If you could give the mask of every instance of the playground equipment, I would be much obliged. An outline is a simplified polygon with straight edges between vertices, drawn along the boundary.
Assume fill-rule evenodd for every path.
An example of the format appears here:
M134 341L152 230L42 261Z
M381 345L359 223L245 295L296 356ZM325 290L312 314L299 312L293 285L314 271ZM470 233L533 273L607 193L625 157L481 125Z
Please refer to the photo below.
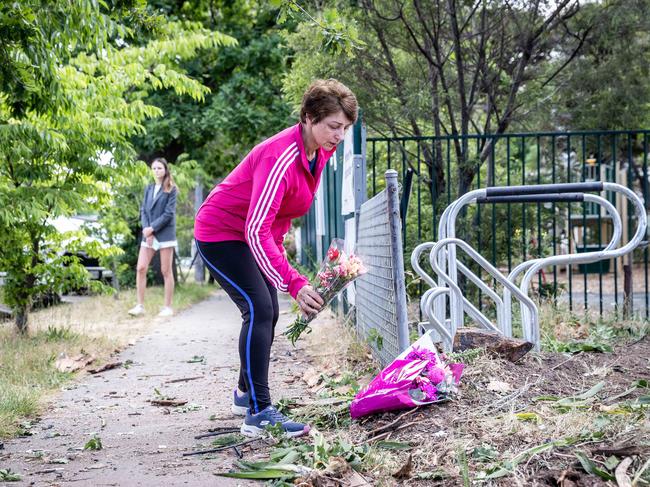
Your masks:
M512 297L519 302L523 338L533 343L537 351L540 347L539 320L537 307L528 295L532 279L543 268L556 265L588 264L602 260L618 258L631 252L640 245L646 233L647 217L643 202L635 192L620 184L604 182L585 182L581 183L547 184L523 186L493 187L471 191L451 203L442 214L439 224L439 241L423 243L416 247L411 256L412 267L430 287L421 297L420 308L428 320L420 324L421 330L435 330L445 350L451 350L456 330L464 324L464 315L470 317L481 327L513 337ZM566 254L528 260L516 266L508 276L504 275L466 242L456 237L456 220L463 207L470 204L501 203L543 203L547 202L585 202L600 206L611 218L613 226L612 238L604 249L590 252ZM494 301L496 309L496 325L463 295L458 283L458 272L464 275ZM625 244L620 246L623 225L621 217L615 206L605 197L593 193L612 192L629 201L634 208L637 226L633 237ZM456 258L457 249L461 249L504 288L501 295ZM421 254L429 250L429 261L436 278L426 273L420 265ZM517 278L524 273L518 286ZM449 303L449 315L447 315L447 299Z

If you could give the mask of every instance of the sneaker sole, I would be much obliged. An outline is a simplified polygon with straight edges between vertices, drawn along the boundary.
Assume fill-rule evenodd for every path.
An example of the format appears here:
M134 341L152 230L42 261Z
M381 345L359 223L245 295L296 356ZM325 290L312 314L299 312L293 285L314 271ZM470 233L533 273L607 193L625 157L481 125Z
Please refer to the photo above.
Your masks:
M238 406L234 404L232 405L231 406L231 411L233 415L240 416L246 416L246 415L248 408L244 406Z
M248 425L244 423L240 429L240 433L245 436L249 437L254 438L261 436L265 433L265 429L259 428L253 425ZM310 426L306 426L303 430L299 431L291 432L285 431L285 436L291 438L299 437L308 434L310 430Z

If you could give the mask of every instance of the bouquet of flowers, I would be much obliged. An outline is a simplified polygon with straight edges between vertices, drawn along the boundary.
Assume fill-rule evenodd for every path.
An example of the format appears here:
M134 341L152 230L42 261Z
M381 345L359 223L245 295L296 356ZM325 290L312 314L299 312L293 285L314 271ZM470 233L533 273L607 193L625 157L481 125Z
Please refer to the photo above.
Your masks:
M448 359L437 352L435 346L428 335L424 335L390 364L365 387L355 397L350 406L351 417L356 418L375 413L418 406L448 400L456 391L465 364L460 363L448 363Z
M355 279L368 271L360 258L353 254L347 255L344 250L344 241L340 239L333 239L327 251L326 257L322 263L314 281L312 282L312 286L324 301L323 308ZM294 345L302 333L311 331L309 324L317 314L311 314L307 316L300 316L289 326L285 334Z

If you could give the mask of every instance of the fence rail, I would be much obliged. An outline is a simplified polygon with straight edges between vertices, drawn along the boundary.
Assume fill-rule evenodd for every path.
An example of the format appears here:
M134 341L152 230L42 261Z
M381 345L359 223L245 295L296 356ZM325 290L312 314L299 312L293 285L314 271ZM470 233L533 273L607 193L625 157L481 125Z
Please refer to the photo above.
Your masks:
M599 181L616 182L628 186L648 201L648 146L650 130L521 133L496 135L469 135L465 137L402 137L390 138L368 137L367 144L368 193L373 196L384 188L383 174L386 169L396 169L405 183L411 170L414 178L409 205L403 205L404 224L402 234L406 256L420 242L437 239L437 225L440 214L449 203L466 191L490 186ZM461 235L490 260L492 264L508 272L518 263L531 257L602 249L613 231L610 219L594 205L587 203L509 203L504 205L487 204L468 209L460 223ZM538 294L550 296L557 303L565 300L571 309L578 307L597 309L601 314L610 311L633 311L647 318L650 313L648 281L648 251L646 245L625 260L619 259L595 264L558 267L539 275L536 286ZM609 196L624 218L624 242L634 228L633 213L625 201ZM481 308L483 300L479 290L478 297Z

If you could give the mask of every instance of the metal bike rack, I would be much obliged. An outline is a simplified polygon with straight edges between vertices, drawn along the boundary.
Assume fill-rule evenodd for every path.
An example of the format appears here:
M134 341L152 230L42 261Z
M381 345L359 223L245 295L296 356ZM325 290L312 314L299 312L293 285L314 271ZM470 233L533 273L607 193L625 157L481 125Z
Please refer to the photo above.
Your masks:
M622 233L622 224L620 216L614 206L609 201L604 198L597 196L585 194L584 201L596 202L604 207L612 219L613 227L612 238L604 250L609 251L613 250L619 245ZM503 295L504 309L505 314L503 332L508 337L512 337L512 319L511 296L509 290L506 288ZM521 263L514 268L508 276L508 280L515 283L519 274L537 263L546 261L549 257L529 260ZM596 258L596 261L600 259L600 251L578 254L583 257L587 256ZM558 257L566 258L568 255L563 255ZM544 264L545 267L552 264Z
M631 252L640 245L647 231L647 214L643 202L639 196L627 187L614 183L603 183L604 190L616 192L620 193L632 202L637 220L637 228L633 236L628 243L619 248L604 250L587 254L570 254L566 255L549 257L541 260L530 266L525 273L520 286L520 290L527 294L532 279L537 272L545 267L553 265L589 263L607 259L621 257ZM524 331L531 338L539 341L539 331L531 327L530 316L527 315L527 311L522 308L522 324Z
M497 325L502 321L505 312L503 299L493 289L488 286L469 269L463 264L459 262L458 267L459 271L467 277L472 282L483 290L487 295L493 299L496 305L498 318ZM419 275L434 289L438 286L433 278L423 270L419 263L420 256L425 250L429 250L434 247L434 242L427 242L417 246L413 251L411 255L411 265L415 272ZM465 297L461 295L463 307L467 312L472 314L481 326L486 329L496 329L491 321L470 302ZM424 294L421 300L421 310L426 314L425 309L429 310L434 304L423 303L426 295L426 300L430 299L434 299L443 294L437 293L433 297L429 294ZM436 317L436 322L441 324L440 317Z
M453 337L458 327L463 325L463 311L485 328L499 331L507 336L512 336L512 317L511 302L513 294L520 303L524 338L534 343L536 350L540 345L538 316L536 306L528 296L528 290L533 277L542 268L553 265L588 263L622 256L632 251L641 243L647 229L647 217L642 200L630 189L615 183L586 182L522 186L494 187L471 191L457 199L444 210L439 222L439 243L427 242L415 248L411 257L412 266L431 288L423 296L420 303L422 311L427 317L429 325L439 331L446 349L453 344ZM612 239L604 250L579 254L572 254L533 259L520 264L506 277L464 241L455 238L456 220L463 206L473 203L538 203L542 202L591 202L603 206L612 219L614 229ZM638 224L634 237L623 247L618 248L622 231L621 218L613 204L601 196L586 193L604 191L618 192L631 201L635 209ZM463 274L495 302L497 313L497 322L496 326L463 296L457 284L458 271ZM469 269L456 259L456 246L460 247L498 282L503 285L503 300L496 292ZM421 252L431 249L430 262L439 282L426 273L419 264ZM447 320L445 296L449 296L450 316ZM516 278L525 270L520 287L516 287Z

